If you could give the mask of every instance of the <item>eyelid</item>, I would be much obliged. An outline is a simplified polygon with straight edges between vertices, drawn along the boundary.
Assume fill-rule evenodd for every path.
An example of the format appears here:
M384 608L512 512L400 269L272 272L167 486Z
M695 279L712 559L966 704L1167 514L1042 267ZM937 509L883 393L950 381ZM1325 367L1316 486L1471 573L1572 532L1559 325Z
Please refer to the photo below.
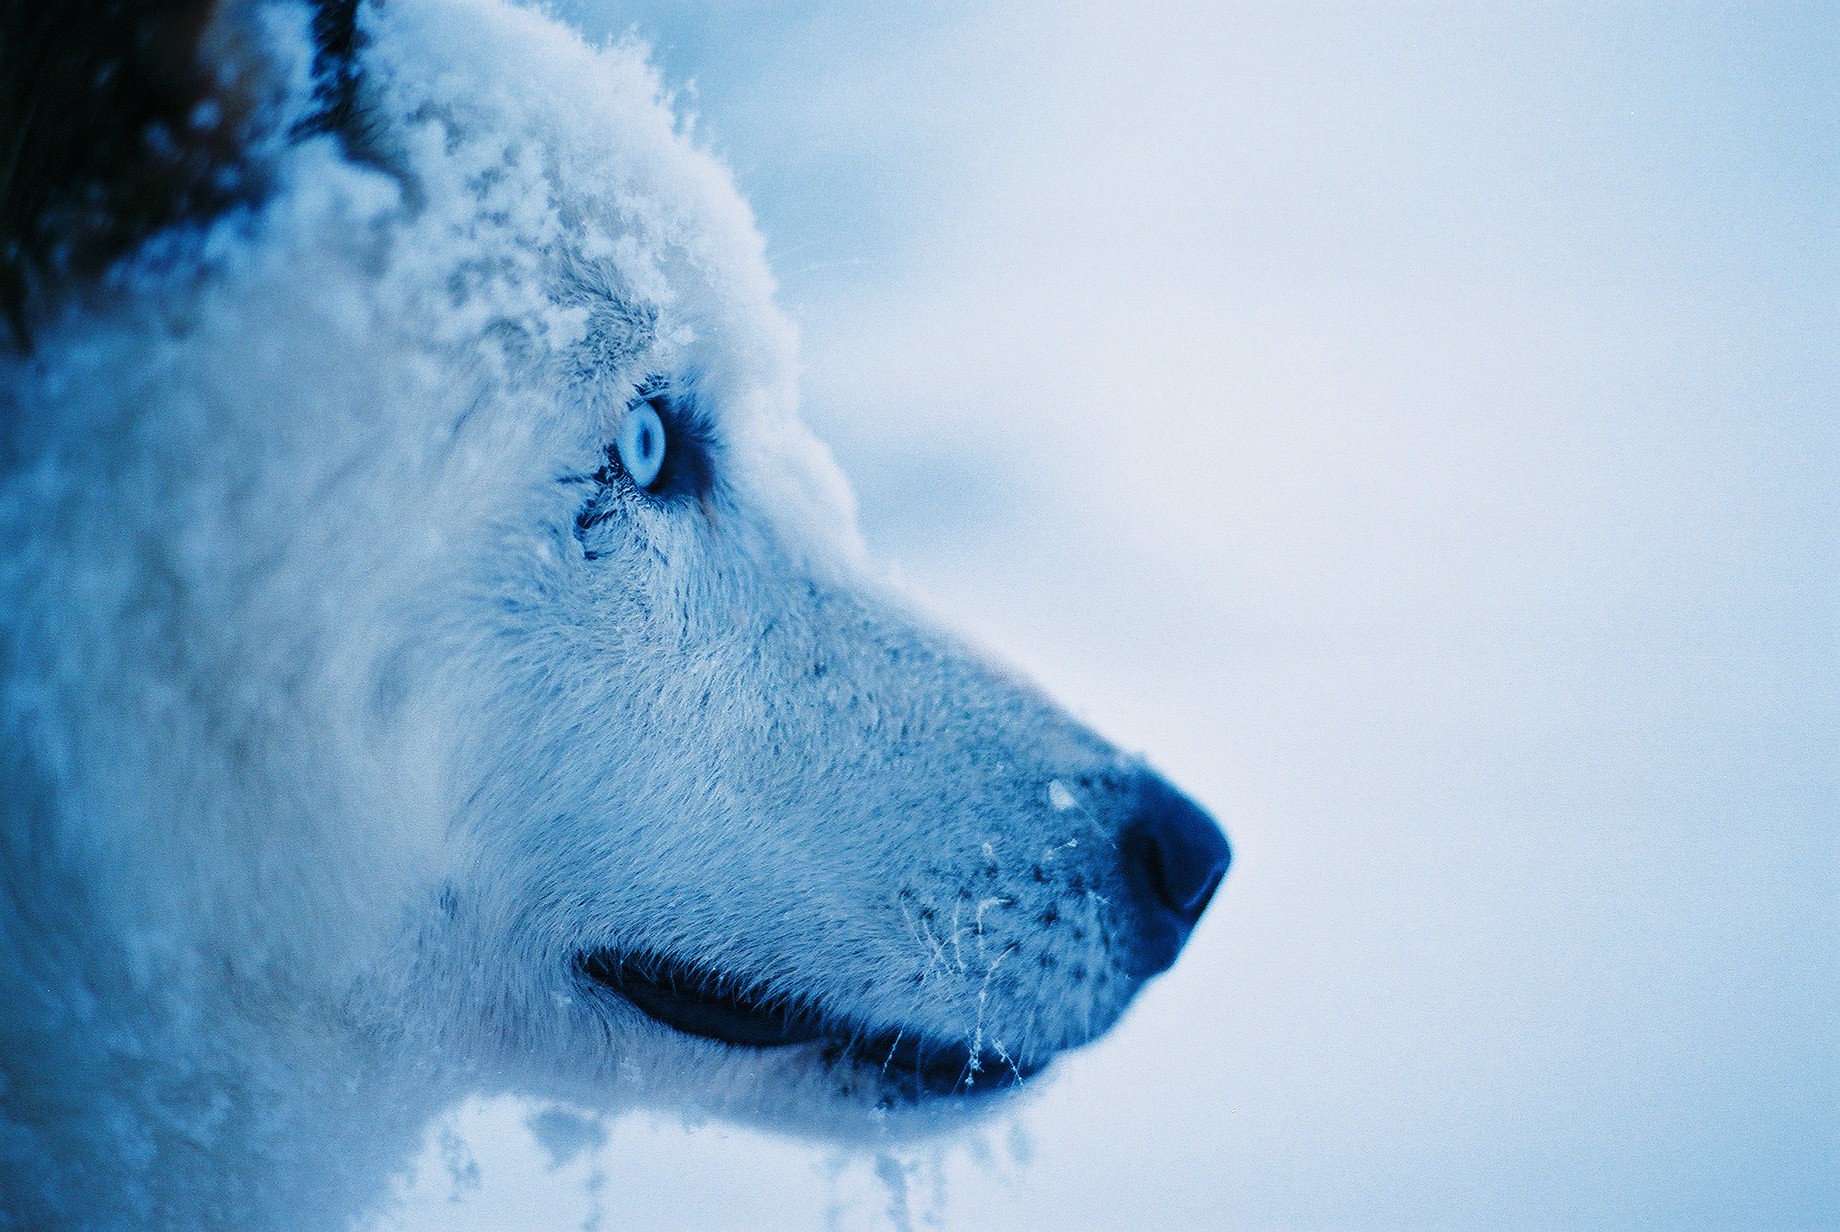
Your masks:
M595 474L565 477L567 482L590 482L591 489L576 515L574 533L589 560L598 559L603 553L588 542L598 527L615 516L622 502L636 501L657 507L678 506L693 500L710 518L715 514L710 500L719 445L708 420L697 408L693 397L675 393L669 383L650 379L638 387L627 407L646 402L657 414L665 430L665 458L650 488L639 486L620 459L617 435L603 447L603 462Z
M713 480L714 436L696 406L695 397L676 382L663 378L649 378L638 386L629 407L644 403L656 412L665 429L665 452L662 467L650 487L633 486L645 497L663 500L686 497L706 498ZM610 447L610 459L617 462L617 452Z

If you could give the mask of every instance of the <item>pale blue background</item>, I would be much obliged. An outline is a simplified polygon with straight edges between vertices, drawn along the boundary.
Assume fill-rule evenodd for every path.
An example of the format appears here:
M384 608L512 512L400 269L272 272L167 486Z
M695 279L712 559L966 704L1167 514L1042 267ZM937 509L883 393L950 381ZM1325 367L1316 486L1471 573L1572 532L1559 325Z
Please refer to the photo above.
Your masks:
M1189 954L1107 1041L1065 1065L1038 1102L971 1145L883 1160L882 1176L907 1179L906 1217L951 1228L1840 1227L1840 163L1840 5L587 4L565 5L598 35L636 27L754 203L804 345L808 415L858 483L868 537L937 608L1187 786L1227 822L1240 860ZM426 1186L408 1212L431 1227L724 1227L888 1226L875 1163L714 1127L623 1121L605 1150L553 1169L502 1105L467 1121L481 1181L463 1206Z

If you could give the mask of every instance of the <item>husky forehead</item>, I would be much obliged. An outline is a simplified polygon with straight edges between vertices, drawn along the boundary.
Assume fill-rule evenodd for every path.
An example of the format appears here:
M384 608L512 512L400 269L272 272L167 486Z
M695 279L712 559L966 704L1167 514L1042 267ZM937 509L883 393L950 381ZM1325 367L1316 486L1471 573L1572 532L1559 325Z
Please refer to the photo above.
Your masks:
M456 256L477 240L495 262L505 248L486 232L499 225L526 255L561 366L583 365L589 389L655 376L693 382L726 447L725 483L749 504L797 513L788 527L821 538L823 548L858 556L851 497L829 456L796 418L796 332L777 307L760 233L725 169L688 140L640 46L589 47L573 31L528 10L473 0L460 4L400 3L373 9L378 105L401 125L411 176L459 213L427 222L446 229Z
M364 10L373 46L371 103L397 132L413 193L429 203L410 240L447 253L451 274L480 292L474 318L522 319L545 331L543 342L564 368L587 361L607 385L651 375L696 379L738 466L724 477L741 492L762 484L775 490L751 494L778 508L788 495L816 505L812 525L836 525L849 503L846 486L795 417L795 332L778 309L759 231L723 167L688 141L640 47L590 48L573 32L533 12L477 0L448 5L413 1ZM507 268L505 251L520 252L524 269Z
M417 385L392 400L391 415L425 417L434 436L465 420L467 431L488 436L504 477L547 477L605 446L636 388L662 380L689 394L722 446L724 488L741 504L771 510L788 545L814 561L860 561L852 498L832 459L796 416L796 332L776 306L761 237L724 168L690 141L639 46L588 47L576 33L536 13L484 0L404 0L361 10L365 65L359 158L349 158L331 135L292 144L278 153L277 192L252 216L232 213L215 224L204 243L205 278L166 360L213 362L266 345L296 348L304 367L331 354L385 386ZM284 367L264 395L227 398L217 414L265 416L313 391ZM271 56L306 61L305 32L270 22ZM159 246L139 262L149 298L172 295ZM296 110L309 106L309 90L296 85Z

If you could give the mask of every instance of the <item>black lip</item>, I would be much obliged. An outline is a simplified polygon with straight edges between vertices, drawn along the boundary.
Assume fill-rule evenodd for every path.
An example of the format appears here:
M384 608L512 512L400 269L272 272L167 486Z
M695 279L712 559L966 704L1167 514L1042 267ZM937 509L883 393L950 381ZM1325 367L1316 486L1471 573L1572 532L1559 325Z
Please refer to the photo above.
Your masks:
M1012 1087L1041 1067L1037 1062L974 1055L971 1045L900 1028L868 1028L837 1018L805 1003L765 997L719 975L653 956L596 951L582 955L576 962L582 975L624 997L649 1017L683 1033L742 1047L765 1048L822 1041L824 1061L878 1069L887 1085L896 1093L912 1096L970 1096Z

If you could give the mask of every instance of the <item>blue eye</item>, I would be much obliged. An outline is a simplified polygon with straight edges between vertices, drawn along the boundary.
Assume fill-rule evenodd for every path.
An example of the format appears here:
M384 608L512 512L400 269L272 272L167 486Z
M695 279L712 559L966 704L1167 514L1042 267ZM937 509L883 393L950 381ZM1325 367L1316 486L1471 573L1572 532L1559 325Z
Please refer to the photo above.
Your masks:
M664 462L666 450L665 425L657 410L647 401L639 401L629 408L621 425L616 443L619 459L634 483L642 488L648 488L657 480Z

